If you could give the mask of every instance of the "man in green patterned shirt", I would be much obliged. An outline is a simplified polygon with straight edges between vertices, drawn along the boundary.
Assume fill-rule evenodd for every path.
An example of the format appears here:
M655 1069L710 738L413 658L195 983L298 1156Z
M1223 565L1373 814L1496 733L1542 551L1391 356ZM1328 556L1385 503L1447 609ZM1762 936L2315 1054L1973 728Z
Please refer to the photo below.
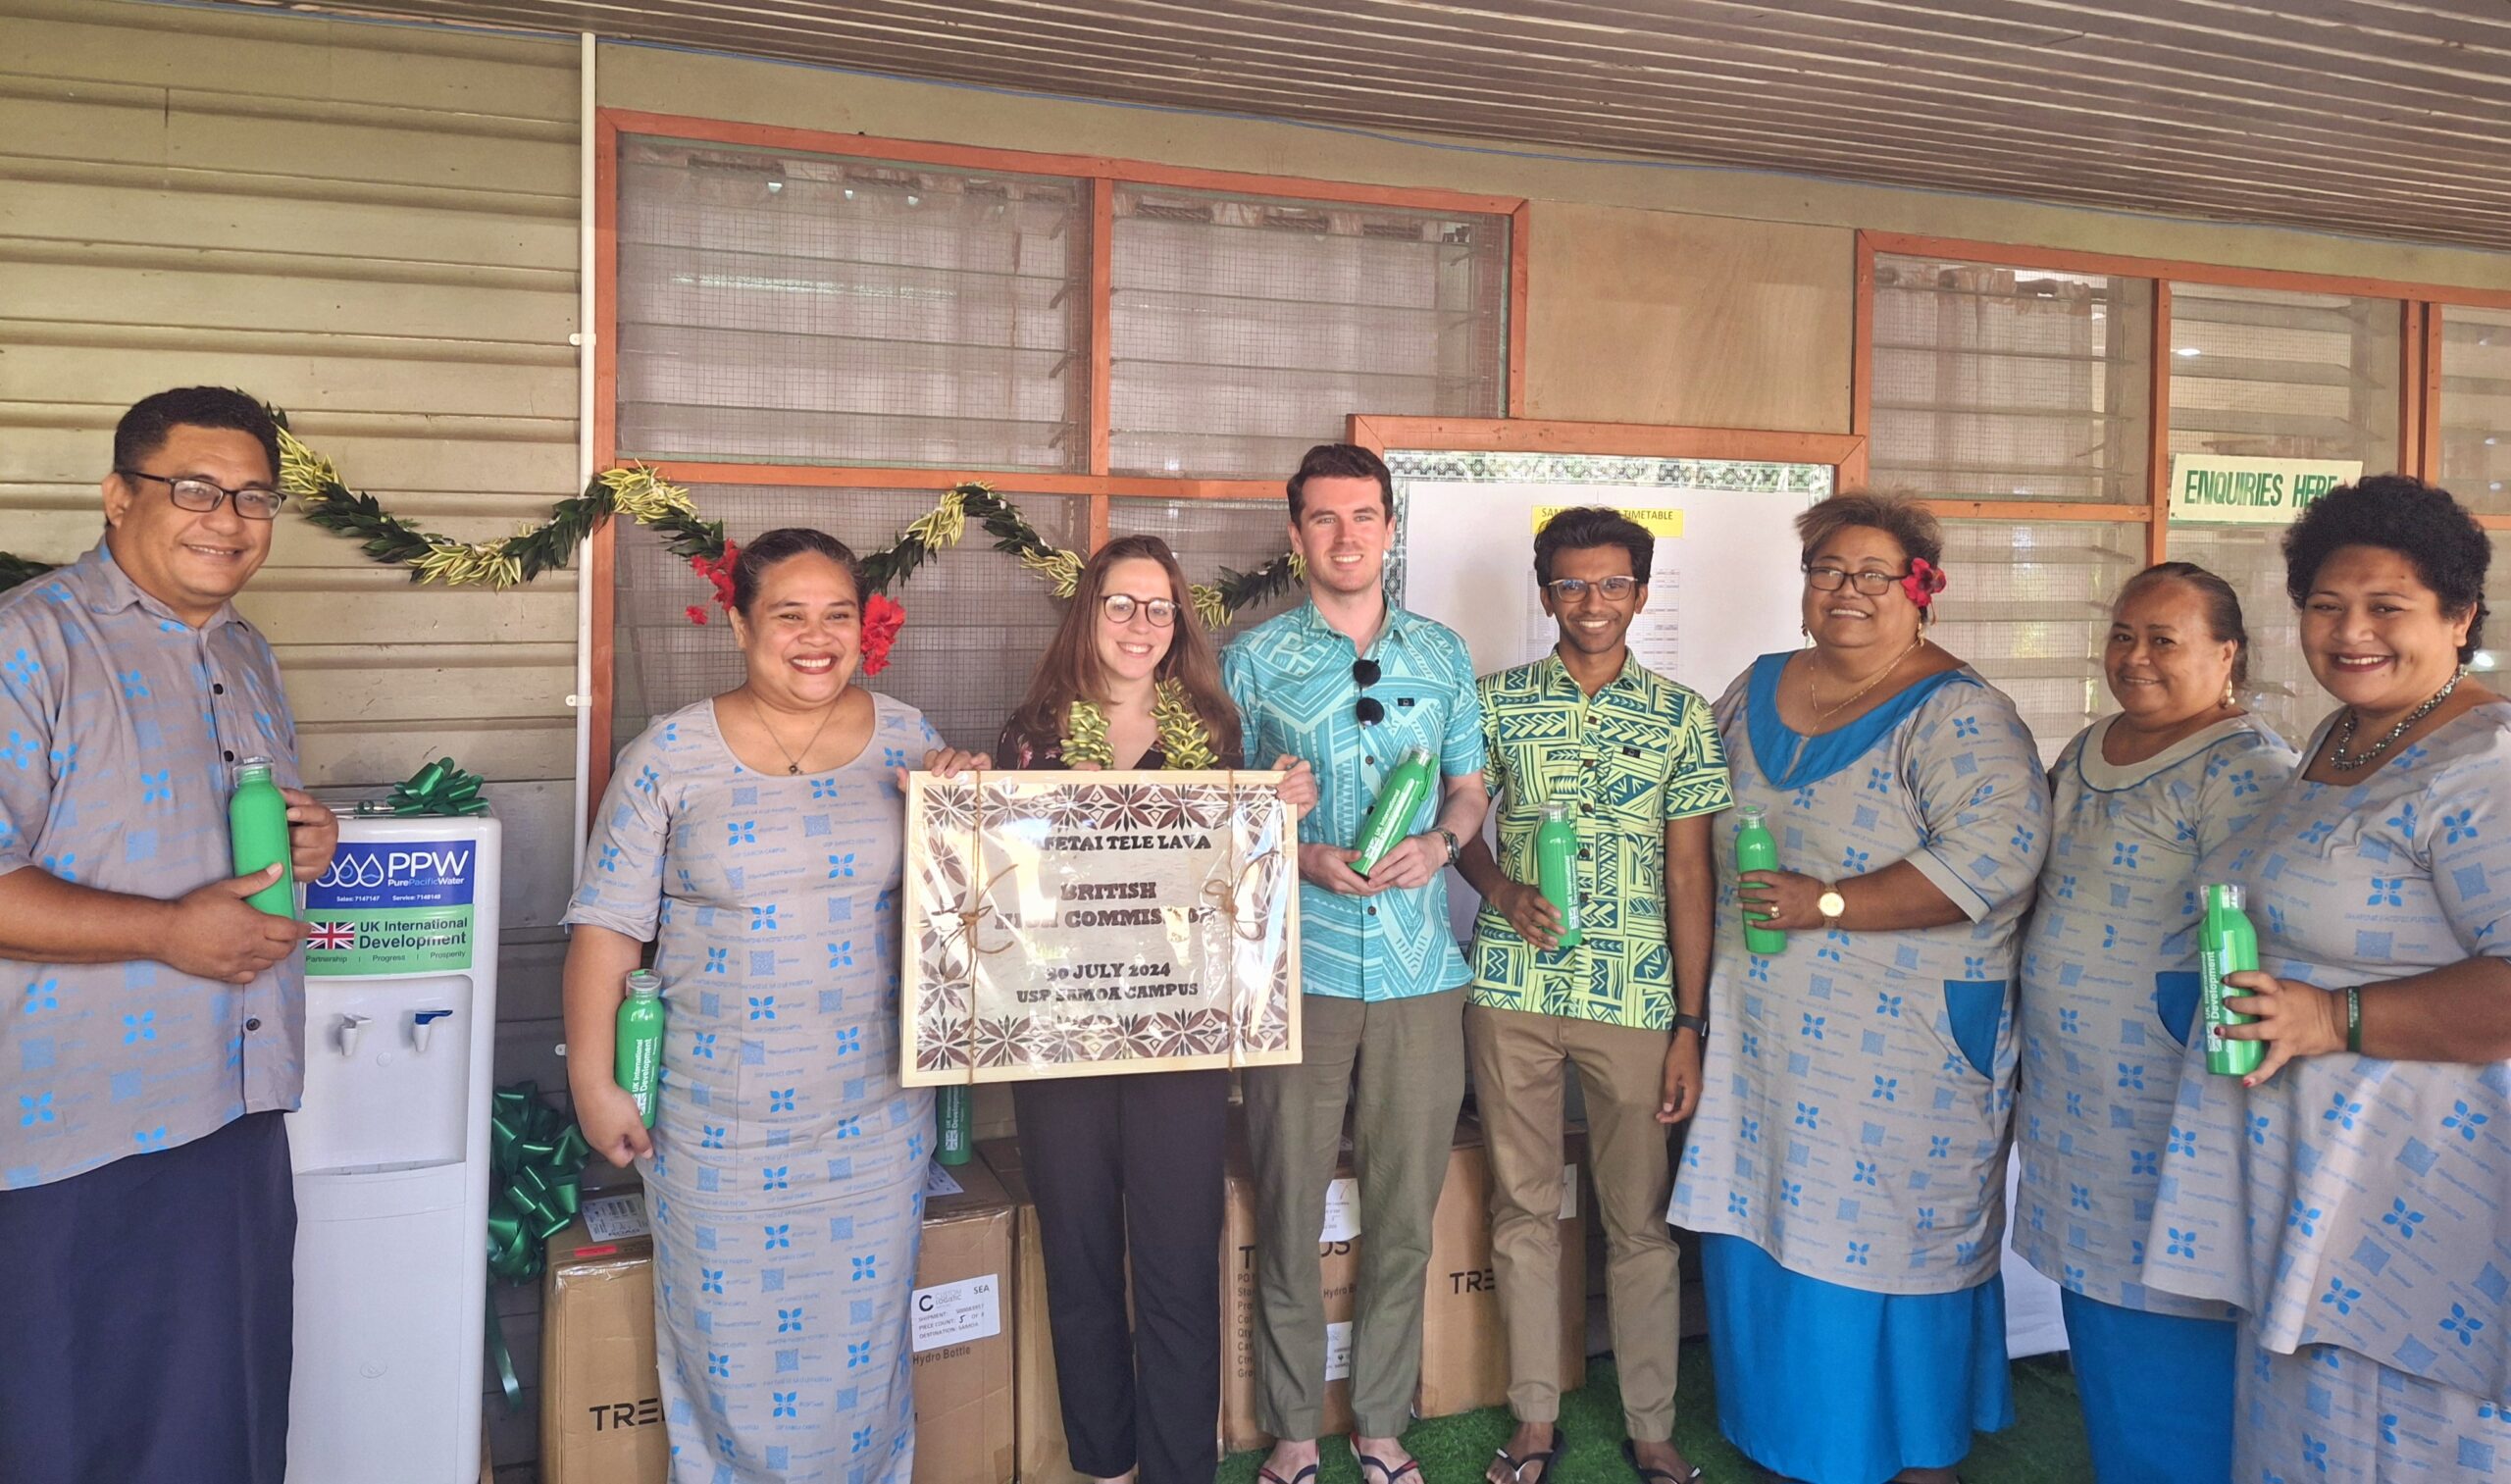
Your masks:
M1499 800L1500 860L1475 836L1457 865L1485 901L1476 918L1465 1032L1491 1166L1492 1242L1518 1427L1486 1475L1495 1484L1535 1484L1559 1451L1559 1215L1565 1066L1575 1068L1585 1096L1597 1202L1607 1236L1609 1311L1632 1463L1650 1484L1685 1484L1697 1474L1671 1443L1680 1305L1677 1251L1665 1219L1671 1180L1666 1129L1697 1106L1716 895L1709 817L1731 803L1727 766L1709 704L1700 694L1642 667L1627 649L1627 629L1646 603L1655 537L1614 510L1583 506L1559 513L1536 536L1533 558L1543 605L1560 630L1552 654L1480 680L1488 789ZM1536 888L1535 837L1547 804L1566 805L1577 830L1578 943L1563 947L1563 917Z

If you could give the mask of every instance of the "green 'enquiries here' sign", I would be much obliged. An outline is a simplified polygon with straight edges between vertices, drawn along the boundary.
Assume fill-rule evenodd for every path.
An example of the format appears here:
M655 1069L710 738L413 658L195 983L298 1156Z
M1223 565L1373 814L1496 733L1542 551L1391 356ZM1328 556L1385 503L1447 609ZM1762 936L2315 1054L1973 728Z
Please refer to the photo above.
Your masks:
M2358 461L2263 458L2184 453L2172 459L2170 516L2175 522L2285 525L2329 489L2360 480L2364 466Z

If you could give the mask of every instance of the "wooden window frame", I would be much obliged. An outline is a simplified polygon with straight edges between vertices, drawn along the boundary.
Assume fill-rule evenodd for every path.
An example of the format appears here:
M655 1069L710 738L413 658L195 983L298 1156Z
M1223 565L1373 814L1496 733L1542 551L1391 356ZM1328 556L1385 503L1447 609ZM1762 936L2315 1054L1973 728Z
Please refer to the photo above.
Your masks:
M2401 307L2398 437L2399 467L2430 481L2437 467L2441 338L2438 329L2449 305L2511 309L2511 292L2371 278L2232 267L2216 264L2075 251L1863 230L1857 233L1851 430L1862 437L1870 435L1873 386L1875 258L1885 254L2045 271L2147 279L2154 283L2148 502L2141 504L2088 504L2058 501L1931 499L1924 502L1940 516L2029 522L2135 523L2145 525L2148 562L2167 560L2169 541L2170 334L2173 281L2397 299ZM2476 515L2487 530L2511 531L2511 512Z
M1168 166L1108 156L1006 150L606 108L595 112L593 467L607 470L618 462L617 421L619 149L623 135L637 135L967 170L1066 178L1088 186L1090 211L1088 471L1083 473L821 465L771 465L659 459L650 466L673 483L846 488L934 489L975 481L1031 493L1087 499L1091 549L1109 538L1113 499L1242 500L1279 498L1279 480L1178 479L1110 475L1112 232L1116 187L1124 183L1302 200L1502 216L1510 221L1505 338L1505 412L1524 410L1531 250L1530 204L1527 198ZM594 796L606 783L614 742L615 534L607 524L593 536L584 580L590 583L590 759Z

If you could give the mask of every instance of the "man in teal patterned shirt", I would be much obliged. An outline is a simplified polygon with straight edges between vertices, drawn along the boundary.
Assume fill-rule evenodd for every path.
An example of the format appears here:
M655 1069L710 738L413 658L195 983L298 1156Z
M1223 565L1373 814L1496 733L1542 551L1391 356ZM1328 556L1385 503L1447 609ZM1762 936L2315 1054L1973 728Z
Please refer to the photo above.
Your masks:
M1428 1238L1463 1089L1462 998L1467 970L1450 932L1443 873L1486 814L1482 736L1468 649L1453 631L1390 605L1380 584L1395 533L1390 474L1376 455L1347 443L1312 447L1287 485L1293 545L1306 563L1310 601L1249 632L1224 652L1224 679L1240 710L1248 758L1301 757L1315 767L1321 800L1300 823L1304 1062L1250 1070L1243 1076L1257 1199L1256 1343L1258 1423L1278 1440L1258 1478L1304 1484L1315 1478L1325 1374L1325 1332L1316 1243L1347 1106L1352 1108L1362 1232L1350 1373L1363 1484L1418 1479L1401 1443L1417 1384ZM1434 755L1443 786L1408 825L1406 838L1365 876L1354 872L1352 844L1384 779L1414 745Z
M1476 921L1466 1034L1490 1158L1494 1262L1511 1362L1511 1403L1519 1426L1487 1474L1497 1484L1515 1484L1521 1469L1549 1467L1559 1450L1559 1206L1565 1068L1574 1068L1585 1096L1597 1202L1609 1244L1608 1298L1631 1463L1650 1484L1679 1484L1697 1475L1671 1442L1680 1303L1677 1253L1664 1216L1671 1184L1665 1126L1688 1118L1699 1098L1716 894L1709 817L1731 804L1728 770L1709 703L1697 693L1641 666L1626 645L1628 627L1647 602L1655 537L1617 511L1587 506L1556 514L1534 540L1535 577L1560 636L1553 653L1479 681L1490 792L1501 800L1499 861L1476 835L1458 866L1485 899ZM1577 942L1563 947L1564 916L1536 888L1535 837L1547 805L1566 805L1577 830Z

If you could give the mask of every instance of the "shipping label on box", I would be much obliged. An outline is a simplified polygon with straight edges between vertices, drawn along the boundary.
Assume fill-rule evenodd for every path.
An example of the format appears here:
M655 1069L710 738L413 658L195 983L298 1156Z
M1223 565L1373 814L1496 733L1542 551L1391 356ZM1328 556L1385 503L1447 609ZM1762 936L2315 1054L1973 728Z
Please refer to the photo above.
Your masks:
M1328 1182L1325 1195L1324 1217L1318 1239L1320 1246L1348 1242L1360 1235L1360 1203L1356 1177L1337 1177Z
M650 1231L643 1193L632 1193L589 1199L584 1203L581 1213L588 1237L594 1243L610 1243L649 1235Z
M992 1338L1001 1332L999 1296L1002 1283L999 1274L987 1274L975 1278L915 1290L912 1296L911 1344L916 1354L944 1346Z
M1326 1325L1325 1378L1329 1381L1349 1380L1351 1373L1354 1323L1347 1321L1331 1322Z

